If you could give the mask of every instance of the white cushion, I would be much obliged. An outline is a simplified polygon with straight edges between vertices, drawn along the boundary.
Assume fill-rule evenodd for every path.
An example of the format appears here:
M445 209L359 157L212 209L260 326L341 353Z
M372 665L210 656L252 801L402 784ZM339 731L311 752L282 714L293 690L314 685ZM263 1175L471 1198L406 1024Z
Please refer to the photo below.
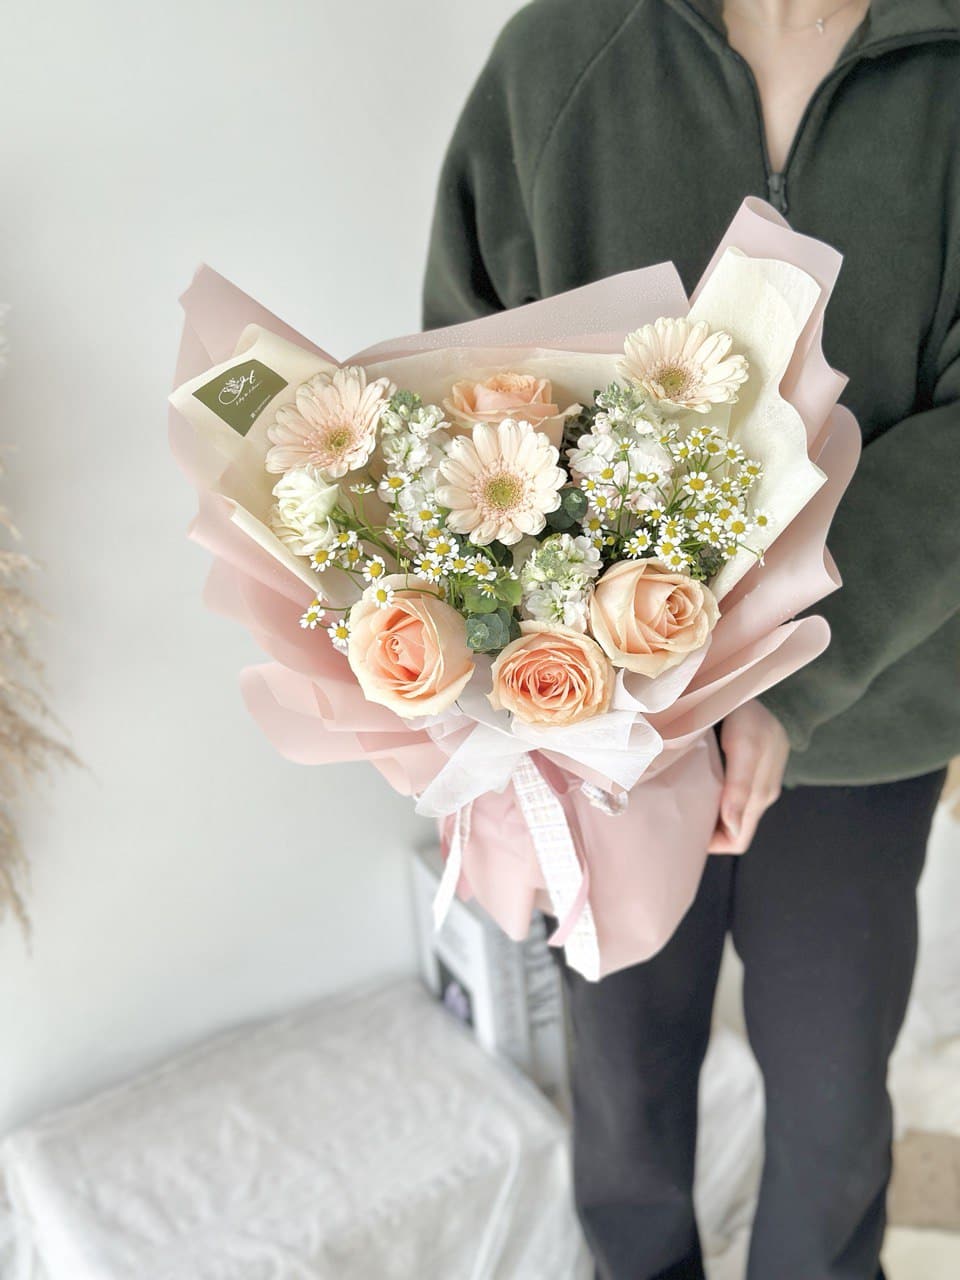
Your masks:
M563 1120L526 1080L476 1047L472 1037L411 980L381 988L327 1000L283 1019L223 1036L135 1080L50 1116L10 1137L0 1147L0 1163L19 1222L51 1280L448 1280L565 1279L585 1274L583 1248L571 1204L568 1148Z

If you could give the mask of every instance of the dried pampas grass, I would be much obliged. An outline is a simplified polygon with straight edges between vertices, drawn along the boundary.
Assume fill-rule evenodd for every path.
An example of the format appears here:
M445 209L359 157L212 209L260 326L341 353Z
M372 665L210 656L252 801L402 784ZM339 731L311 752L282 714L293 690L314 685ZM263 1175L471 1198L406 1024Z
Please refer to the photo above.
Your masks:
M34 566L28 557L8 549L0 549L0 920L12 913L26 930L29 919L26 906L27 861L10 807L22 790L22 785L55 764L78 763L72 751L43 728L54 719L37 687L42 674L40 665L29 649L29 623L35 607L18 584L21 577ZM6 510L0 507L0 525L13 539L18 536Z
M29 557L9 548L0 548L0 921L12 914L27 932L30 923L25 898L29 866L10 807L22 791L23 785L55 764L79 763L71 750L42 726L53 725L53 715L36 686L41 682L43 670L29 648L29 625L36 608L20 585L23 576L35 567ZM0 528L12 542L20 539L7 509L0 507ZM0 371L5 364L6 342L0 330ZM0 323L6 309L0 306Z

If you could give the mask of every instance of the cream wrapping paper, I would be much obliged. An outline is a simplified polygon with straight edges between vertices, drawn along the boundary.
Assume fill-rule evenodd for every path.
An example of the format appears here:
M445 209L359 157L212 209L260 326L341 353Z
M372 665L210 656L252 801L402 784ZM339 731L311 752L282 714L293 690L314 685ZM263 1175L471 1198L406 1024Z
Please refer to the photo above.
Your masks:
M752 199L742 204L689 306L671 264L641 269L477 321L382 343L347 360L439 402L454 380L506 366L551 377L560 406L587 399L614 376L625 333L662 315L691 314L727 329L751 359L750 397L726 412L728 430L766 465L760 502L776 515L762 567L750 556L729 562L718 583L722 614L707 647L654 680L621 672L611 712L565 730L519 725L486 704L490 664L483 663L454 710L430 722L413 723L365 701L345 659L316 635L299 629L298 618L317 590L317 579L273 535L268 525L270 477L264 478L265 429L276 408L305 376L336 361L209 269L202 267L182 301L187 315L171 418L171 448L201 496L191 535L214 556L205 603L246 626L272 660L241 673L242 693L255 720L285 757L307 764L366 758L400 791L417 797L418 810L440 819L449 857L435 911L439 921L453 894L474 895L512 937L524 937L535 905L553 911L562 923L550 942L567 947L568 960L591 980L650 956L667 941L695 894L717 812L723 776L713 727L725 714L818 656L830 639L823 619L794 617L841 584L825 543L831 517L856 464L861 437L853 416L835 403L845 380L828 366L821 351L822 314L841 263L835 250L792 231L770 207ZM194 394L257 355L286 383L240 436ZM357 590L337 571L322 580L333 603L350 603Z

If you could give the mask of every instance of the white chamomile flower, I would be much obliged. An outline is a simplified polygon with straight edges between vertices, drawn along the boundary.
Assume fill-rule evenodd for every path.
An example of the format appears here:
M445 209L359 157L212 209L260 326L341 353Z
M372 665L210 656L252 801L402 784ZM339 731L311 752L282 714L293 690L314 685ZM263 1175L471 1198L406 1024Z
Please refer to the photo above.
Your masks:
M445 533L441 533L436 537L429 540L429 549L438 555L449 561L459 550L459 545L457 541Z
M689 556L678 548L665 553L657 548L657 556L667 568L674 572L683 572L690 566L691 562Z
M438 528L440 524L440 515L438 509L430 504L422 503L408 511L408 523L410 531L416 535L420 535L425 529Z
M315 598L308 607L300 619L300 627L306 629L316 629L324 619L326 611L318 598Z
M658 531L660 539L670 539L678 542L682 540L686 532L686 521L677 515L663 519L660 523Z
M636 531L626 542L624 546L625 554L631 558L641 558L651 548L652 540L648 531L642 529Z
M734 479L728 476L721 479L715 482L715 491L717 496L728 500L733 499L738 495L740 487Z
M733 501L725 501L717 506L714 513L718 521L722 526L726 526L727 522L740 514L740 509L737 503Z
M698 428L690 431L686 437L686 443L688 448L693 451L698 451L702 448L706 434Z
M360 482L350 485L350 491L360 496L365 496L375 492L375 486L367 482Z
M373 584L365 593L365 597L373 602L377 608L385 608L392 603L394 596L393 588L380 584Z
M695 516L690 519L689 526L692 532L697 536L703 536L719 527L719 522L716 516L712 513L708 511L699 511Z
M448 571L444 558L431 551L423 554L416 558L415 563L416 571L419 576L430 582L438 582Z
M707 545L714 548L722 547L726 541L722 527L718 522L706 528L698 529L697 533L700 540Z
M702 448L702 452L711 457L721 457L725 456L726 444L723 438L719 436L716 432L711 431L710 435L704 442Z
M382 500L389 504L396 502L399 495L409 483L409 479L404 473L397 471L392 471L386 473L381 479L377 487L377 491Z
M602 514L611 510L612 504L612 498L608 493L602 492L597 492L590 495L590 506L596 512Z
M603 536L604 528L603 522L598 515L588 515L582 522L582 529L594 542L598 536Z
M758 480L762 475L763 471L762 466L759 462L751 459L746 459L740 467L740 478L751 484Z
M469 573L473 559L459 550L448 557L447 562L448 569L451 573L458 574L464 574Z
M492 598L496 593L497 584L494 578L480 580L477 585L477 589L481 595Z
M334 541L335 546L342 549L354 546L358 542L358 537L356 531L349 529L340 529L335 536Z
M657 556L664 559L677 553L686 558L685 554L682 550L679 540L667 537L659 537L654 549Z
M729 537L739 540L751 532L754 526L751 520L742 512L737 512L724 522L724 528Z
M344 567L351 569L356 569L363 556L363 551L357 543L341 548L340 556L341 562Z
M328 627L327 632L335 648L342 653L346 653L348 646L350 635L350 628L349 621L345 616Z
M496 578L497 574L497 568L488 560L482 556L477 556L472 559L470 567L470 575L479 581L482 581Z
M766 510L762 508L755 508L752 513L752 517L755 527L759 529L765 529L770 528L773 522L771 514Z
M727 441L723 451L723 455L726 461L733 463L738 463L742 461L744 457L743 449L734 441Z
M682 486L683 490L692 496L703 499L711 497L714 487L713 482L706 471L696 471L688 474L684 479Z
M372 583L377 581L386 576L387 568L385 560L380 555L375 555L366 561L363 567L363 576L366 581Z
M309 556L309 562L312 569L317 572L323 572L332 565L336 563L336 556L334 551L329 548L318 548Z
M666 512L662 502L655 501L645 509L644 514L647 519L652 522L658 522L665 518Z

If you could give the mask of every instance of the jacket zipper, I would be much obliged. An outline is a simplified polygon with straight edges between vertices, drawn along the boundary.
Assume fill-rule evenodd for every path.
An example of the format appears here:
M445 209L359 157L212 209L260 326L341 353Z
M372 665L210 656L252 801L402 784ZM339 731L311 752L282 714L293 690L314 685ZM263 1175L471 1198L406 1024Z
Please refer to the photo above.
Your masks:
M792 140L782 170L773 170L768 149L759 89L752 69L745 59L731 47L730 52L734 60L741 66L751 91L755 111L769 203L783 216L788 213L787 180L791 163L814 106L826 89L843 76L856 60L856 56L845 59L817 87L804 109Z
M728 44L729 55L741 66L752 94L765 173L769 203L782 215L786 215L789 208L787 196L787 179L792 161L813 109L824 92L844 77L849 69L862 57L875 57L890 49L903 47L905 43L901 37L894 37L874 45L863 55L858 49L845 56L820 83L809 100L802 114L781 170L774 171L769 157L759 89L752 69L746 59ZM947 29L927 32L919 39L909 42L923 44L943 38L956 39L957 33Z

